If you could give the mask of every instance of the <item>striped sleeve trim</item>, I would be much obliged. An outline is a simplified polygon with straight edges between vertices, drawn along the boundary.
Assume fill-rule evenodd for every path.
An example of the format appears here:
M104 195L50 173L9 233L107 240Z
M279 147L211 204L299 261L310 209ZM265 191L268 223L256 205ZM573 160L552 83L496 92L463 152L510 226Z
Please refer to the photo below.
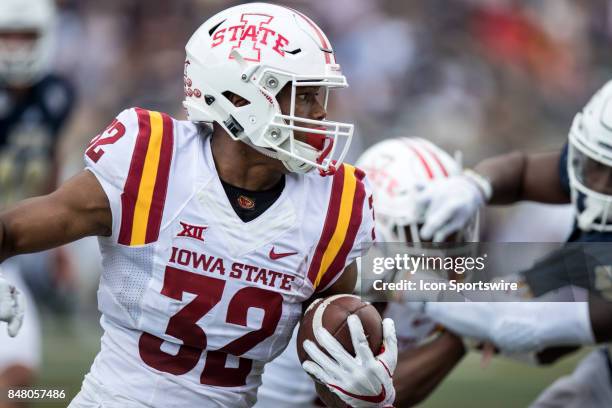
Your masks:
M132 157L129 171L121 198L122 213L118 243L131 246L143 245L153 242L158 239L166 197L172 157L174 139L172 119L168 115L157 112L136 108L139 130Z
M322 233L314 253L308 272L308 278L313 285L316 291L325 288L337 275L343 271L348 255L353 247L362 220L365 197L365 187L362 181L364 175L362 171L344 163L333 178L330 201Z

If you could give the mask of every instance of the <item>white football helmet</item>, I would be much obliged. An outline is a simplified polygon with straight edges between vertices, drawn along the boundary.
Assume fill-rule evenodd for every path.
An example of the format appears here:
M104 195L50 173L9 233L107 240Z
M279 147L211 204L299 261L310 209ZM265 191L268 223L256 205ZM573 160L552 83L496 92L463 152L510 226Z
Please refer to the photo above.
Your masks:
M568 170L570 182L572 201L576 210L579 229L583 230L612 231L612 81L608 81L575 117L569 133L569 145Z
M427 255L428 257L465 256L472 256L477 247L465 243L478 242L478 214L467 225L448 239L448 245L427 243L421 240L419 230L425 220L424 214L420 212L415 199L415 193L428 184L447 177L462 175L462 168L459 158L455 159L434 144L424 139L412 137L403 137L384 140L368 148L357 161L356 166L365 171L370 182L374 199L377 244L370 251L368 258L383 257L393 257L398 254L405 253L415 256ZM374 278L386 281L397 281L415 279L410 271L393 269ZM374 291L372 285L360 283L358 287L361 295L380 302L380 292ZM418 272L429 279L445 278L446 274L433 275L436 271L423 270ZM365 277L359 267L358 283ZM393 297L389 300L398 301L401 297ZM372 275L367 273L367 279L372 279ZM402 245L388 245L395 242ZM398 291L393 294L398 295L402 291Z
M0 82L15 86L25 86L33 84L38 80L50 69L54 35L53 28L56 16L55 6L53 0L1 0L0 5ZM15 34L30 34L31 38L26 40L15 38Z
M347 82L337 63L329 41L321 29L311 20L299 12L282 6L263 3L249 3L227 9L208 19L193 35L186 46L185 81L185 106L190 121L197 122L217 122L233 139L245 142L263 154L281 160L290 171L304 173L316 168L325 173L333 171L346 155L353 133L353 124L299 117L295 115L296 86L324 87L326 108L330 88L347 88ZM276 96L286 84L290 84L292 92L290 112L286 115L281 112ZM224 94L229 91L248 101L248 105L236 107ZM308 134L308 142L295 139L294 130Z
M376 213L376 231L382 236L378 240L384 242L409 242L417 245L421 243L419 230L424 222L424 214L418 212L414 194L428 183L447 177L460 175L462 171L461 163L429 141L419 138L403 137L382 141L367 149L359 158L356 165L365 171L372 186ZM458 233L453 235L453 242L476 242L478 238L478 216Z

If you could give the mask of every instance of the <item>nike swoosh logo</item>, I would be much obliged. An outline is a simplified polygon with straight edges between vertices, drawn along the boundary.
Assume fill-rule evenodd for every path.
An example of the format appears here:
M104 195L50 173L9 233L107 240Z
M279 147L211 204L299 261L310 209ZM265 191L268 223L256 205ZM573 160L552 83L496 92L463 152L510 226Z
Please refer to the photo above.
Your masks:
M333 384L329 384L327 385L336 389L346 395L356 399L372 403L380 403L384 401L386 397L386 391L383 385L381 392L377 395L370 396L353 394L354 393L349 392L338 386Z
M293 252L279 253L275 253L274 251L274 247L272 247L269 253L269 257L273 260L277 260L288 256L295 255L299 252Z

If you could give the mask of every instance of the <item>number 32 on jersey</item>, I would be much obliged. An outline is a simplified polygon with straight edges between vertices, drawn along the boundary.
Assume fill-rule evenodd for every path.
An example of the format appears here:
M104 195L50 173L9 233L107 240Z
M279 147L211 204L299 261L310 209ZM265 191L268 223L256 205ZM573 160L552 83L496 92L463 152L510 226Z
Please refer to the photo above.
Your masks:
M174 315L170 319L165 333L184 342L175 355L164 352L161 348L164 340L148 333L142 333L139 342L139 350L142 360L148 365L158 370L176 375L186 374L195 367L207 345L207 338L204 329L196 323L213 308L221 299L226 281L167 266L161 293L170 298L181 301L185 292L195 295L194 299ZM280 293L256 287L244 287L236 292L229 302L227 311L226 322L247 327L247 316L249 308L259 308L265 312L260 329L248 333L236 339L220 349L207 351L205 364L200 377L200 383L208 385L230 387L245 385L246 379L252 368L252 360L240 357L238 367L234 368L226 367L227 354L240 356L256 346L274 333L281 317L283 297Z

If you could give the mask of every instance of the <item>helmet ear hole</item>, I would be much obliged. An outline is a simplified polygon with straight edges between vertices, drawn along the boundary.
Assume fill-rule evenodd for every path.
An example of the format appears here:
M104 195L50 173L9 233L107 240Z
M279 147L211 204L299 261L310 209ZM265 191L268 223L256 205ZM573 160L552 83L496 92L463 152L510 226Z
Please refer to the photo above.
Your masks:
M243 97L234 93L230 91L224 91L222 94L226 99L236 107L240 107L249 105L251 102Z

